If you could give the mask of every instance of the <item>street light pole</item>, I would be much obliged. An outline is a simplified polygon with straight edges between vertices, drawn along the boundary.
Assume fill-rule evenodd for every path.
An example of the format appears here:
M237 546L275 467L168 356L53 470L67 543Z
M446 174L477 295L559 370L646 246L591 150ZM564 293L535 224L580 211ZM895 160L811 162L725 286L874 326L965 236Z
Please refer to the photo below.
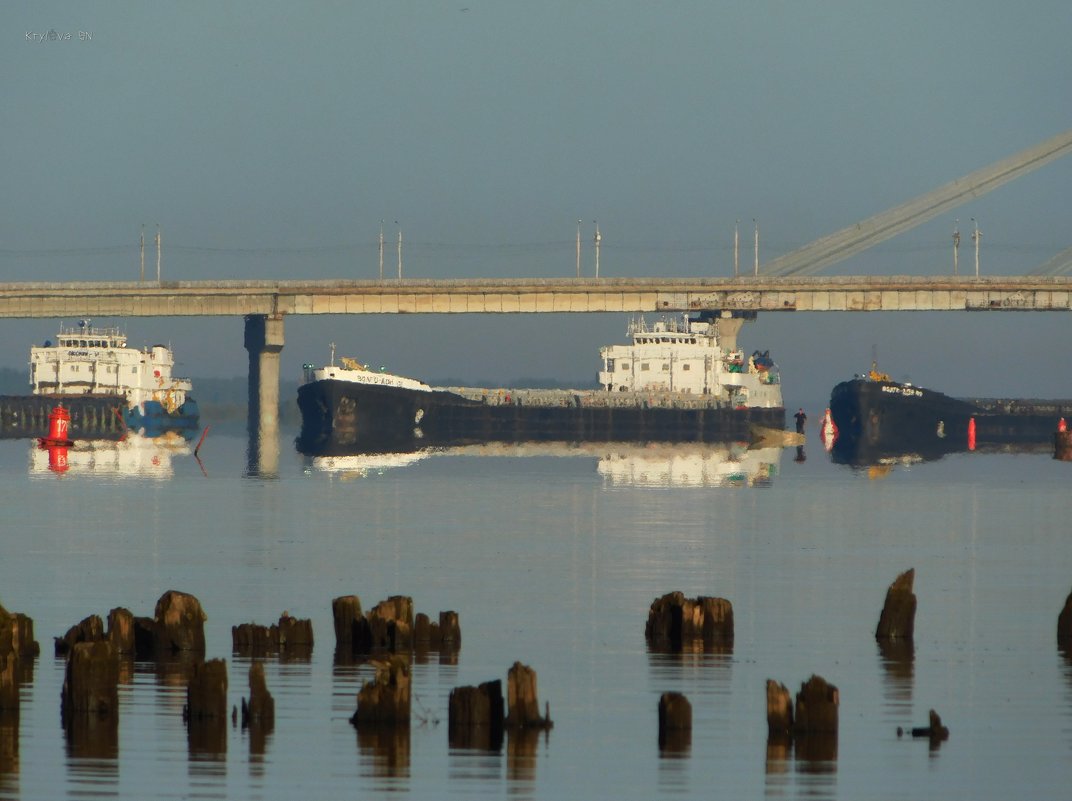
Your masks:
M971 218L974 226L972 237L975 248L975 277L979 278L979 258L980 242L982 235L975 218Z
M952 235L953 241L953 275L958 276L958 253L960 241L959 224L959 218L955 220L954 230Z
M578 279L581 275L581 226L582 220L578 218L577 222L576 245L576 273Z

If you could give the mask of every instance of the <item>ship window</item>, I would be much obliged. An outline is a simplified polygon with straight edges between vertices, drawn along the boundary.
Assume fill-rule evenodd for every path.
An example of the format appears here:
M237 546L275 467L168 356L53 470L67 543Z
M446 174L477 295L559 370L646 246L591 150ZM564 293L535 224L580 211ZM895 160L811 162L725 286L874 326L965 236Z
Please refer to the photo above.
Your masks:
M682 370L685 371L690 371L691 367L691 365L687 363L686 363L682 365Z
M664 372L668 372L671 366L667 363L663 363L662 365L662 369Z
M628 370L630 366L628 362L620 362L619 365L619 370L623 371Z
M649 369L649 364L647 363L641 363L641 370L644 371L648 371Z
M137 372L137 368L136 366L132 366L131 369L131 373L135 373Z

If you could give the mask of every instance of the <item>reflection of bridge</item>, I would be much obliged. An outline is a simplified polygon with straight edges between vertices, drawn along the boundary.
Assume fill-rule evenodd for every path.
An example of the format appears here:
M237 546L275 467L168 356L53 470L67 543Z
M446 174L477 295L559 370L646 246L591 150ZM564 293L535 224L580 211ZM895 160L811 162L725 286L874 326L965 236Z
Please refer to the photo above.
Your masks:
M1060 276L1072 260L1072 251L1063 252L1031 275L1011 277L806 277L930 219L1072 151L1072 130L769 262L751 276L728 279L675 279L671 278L342 281L241 281L0 284L0 318L171 316L245 316L245 345L250 354L250 430L274 437L277 430L279 358L284 342L283 319L288 315L333 314L611 312L661 312L707 310L747 312L769 311L1072 310L1072 279Z

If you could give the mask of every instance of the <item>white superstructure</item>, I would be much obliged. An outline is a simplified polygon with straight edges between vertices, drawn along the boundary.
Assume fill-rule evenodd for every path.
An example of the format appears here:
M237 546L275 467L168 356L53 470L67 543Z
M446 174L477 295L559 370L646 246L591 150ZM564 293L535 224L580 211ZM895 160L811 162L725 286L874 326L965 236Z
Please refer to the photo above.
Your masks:
M32 347L30 355L30 384L34 395L115 395L125 399L128 407L141 409L146 401L158 401L166 412L172 413L183 405L192 386L190 380L172 376L174 361L171 350L163 345L155 345L144 350L128 347L126 335L116 328L93 327L86 321L81 321L78 326L61 327L56 342Z
M378 372L373 370L354 359L340 356L341 365L335 365L335 343L330 343L331 359L329 365L321 367L311 364L303 364L303 382L307 384L323 380L334 380L367 385L384 386L423 392L432 392L432 387L417 380L385 372L382 367Z
M599 383L604 391L628 393L675 393L717 397L738 406L773 408L782 407L780 379L777 368L767 353L754 352L750 357L736 349L736 332L743 320L736 318L695 320L684 315L664 318L650 325L643 317L631 320L627 331L632 344L608 346L600 349L604 367L599 373ZM718 332L720 324L726 326L728 348L724 348Z

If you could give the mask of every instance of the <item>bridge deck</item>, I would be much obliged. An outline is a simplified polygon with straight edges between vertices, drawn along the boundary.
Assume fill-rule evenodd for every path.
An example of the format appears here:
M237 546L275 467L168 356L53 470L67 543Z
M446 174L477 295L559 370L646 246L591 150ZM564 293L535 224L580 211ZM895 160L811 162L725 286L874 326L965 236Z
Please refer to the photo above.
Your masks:
M1021 276L980 278L896 276L784 277L739 278L472 279L377 281L255 281L0 283L0 318L171 316L213 316L339 314L615 312L663 312L730 309L744 311L879 311L1072 310L1072 278L1065 276Z

